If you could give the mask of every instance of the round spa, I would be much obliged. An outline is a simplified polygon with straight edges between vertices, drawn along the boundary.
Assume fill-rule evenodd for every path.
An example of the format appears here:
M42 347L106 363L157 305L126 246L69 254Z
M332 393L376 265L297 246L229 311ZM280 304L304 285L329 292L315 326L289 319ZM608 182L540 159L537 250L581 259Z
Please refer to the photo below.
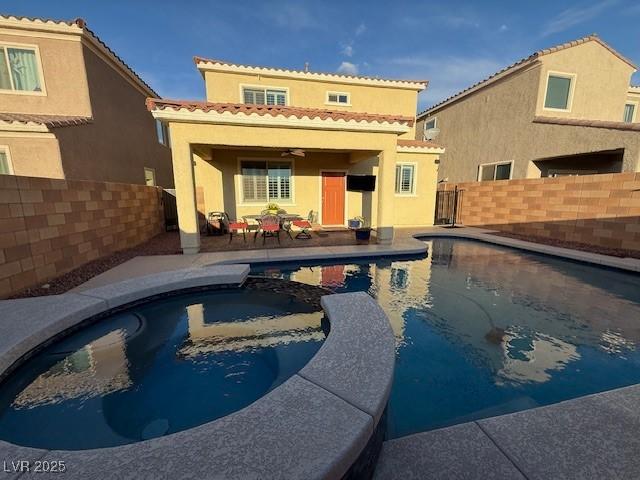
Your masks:
M129 444L182 431L230 414L254 402L298 372L317 352L325 338L321 323L323 313L320 305L302 301L285 292L240 288L199 291L155 299L111 313L43 348L19 367L4 381L0 390L0 439L18 445L55 450L83 450Z

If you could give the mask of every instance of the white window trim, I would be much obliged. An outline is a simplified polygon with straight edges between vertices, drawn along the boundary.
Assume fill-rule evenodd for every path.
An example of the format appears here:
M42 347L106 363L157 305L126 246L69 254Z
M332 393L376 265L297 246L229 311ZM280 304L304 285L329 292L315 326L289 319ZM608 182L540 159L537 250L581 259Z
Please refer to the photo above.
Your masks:
M625 102L625 108L627 104L628 105L633 105L634 109L632 118L631 123L635 123L636 121L638 108L639 106L639 101L627 100ZM624 110L623 112L623 122L624 120Z
M478 165L477 177L477 181L481 181L482 175L482 167L487 166L496 165L504 165L509 164L511 165L510 170L510 175L508 180L512 180L513 178L513 173L514 161L512 160L510 161L501 161L497 162L483 163ZM495 178L495 173L494 175L494 179L491 181L496 181Z
M340 106L350 107L352 106L351 101L351 94L348 92L328 91L326 92L325 101L325 105ZM332 103L329 99L329 95L339 95L337 96L346 95L347 97L347 103L333 102Z
M235 186L237 198L236 204L238 207L255 206L265 206L269 203L278 203L278 205L290 207L292 206L296 206L295 199L295 159L291 158L265 157L237 157L237 168L235 178ZM243 188L241 163L245 161L262 162L270 163L268 162L289 162L291 165L290 189L291 197L289 201L275 200L267 199L266 201L250 202L245 202ZM267 196L268 194L268 185L267 187Z
M411 193L403 193L395 192L395 181L394 184L394 195L397 197L405 197L403 198L412 197L418 197L417 188L418 166L418 162L397 162L395 166L413 166L412 191Z
M7 160L9 172L10 176L15 174L11 157L9 146L5 145L0 145L0 152L6 153L5 154Z
M0 41L0 48L4 48L5 56L4 61L6 61L8 66L8 53L6 48L13 48L33 50L35 51L39 78L41 83L41 92L29 91L0 89L0 94L24 95L31 96L47 96L45 81L41 59L40 50L38 45L30 44L24 44ZM13 77L10 72L10 77L13 87Z
M545 85L544 94L542 98L542 104L543 110L549 111L562 112L571 112L572 108L575 87L577 80L577 74L565 72L555 71L550 70L546 72L546 78ZM571 79L567 105L567 109L562 109L547 107L545 106L550 76L565 78Z
M290 106L291 104L290 90L289 87L255 84L251 84L239 83L239 103L244 104L244 89L259 89L265 91L265 102L266 100L266 90L278 90L286 92L285 101L285 106Z
M427 127L427 123L433 120L434 122L434 127L432 128L439 128L437 127L438 121L437 122L437 117L438 116L434 117L425 118L423 125L423 141L426 141L426 135Z
M146 183L146 172L148 171L152 172L153 176L154 185L152 186L157 186L157 182L156 171L154 168L148 167L144 167L145 177L145 185L149 186Z
M321 175L325 172L333 172L344 173L344 183L345 187L344 202L344 209L343 216L344 222L342 226L348 226L348 197L349 197L347 189L347 176L349 173L349 171L344 169L320 169L318 177L319 192L317 214L318 212L318 221L321 225L329 227L332 226L341 226L339 225L331 225L322 223L322 201L323 187L322 182L323 176Z

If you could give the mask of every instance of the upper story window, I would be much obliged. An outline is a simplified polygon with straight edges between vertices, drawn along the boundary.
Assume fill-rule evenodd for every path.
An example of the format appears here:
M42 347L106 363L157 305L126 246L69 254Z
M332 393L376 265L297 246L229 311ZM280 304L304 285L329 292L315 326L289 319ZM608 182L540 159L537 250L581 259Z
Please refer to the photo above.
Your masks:
M623 121L627 123L631 123L635 121L636 104L634 103L628 103L626 104L625 105L624 112Z
M350 94L345 92L335 92L329 91L327 93L326 104L337 105L341 105L348 106L351 104L350 99Z
M287 97L287 91L285 90L268 88L245 87L242 89L243 95L243 101L245 104L266 105L272 105L285 106L288 104Z
M480 181L505 180L509 180L511 178L512 162L498 162L496 163L482 164L479 166L478 179Z
M436 116L425 121L424 126L424 130L425 132L430 129L437 128L437 120Z
M549 72L547 79L544 107L546 109L570 111L571 109L571 99L573 92L575 80L575 75L561 73Z
M156 130L158 142L166 146L169 146L169 132L166 124L160 120L156 119Z
M0 90L19 92L30 92L43 93L43 88L42 75L37 47L17 46L4 45L0 44Z
M0 146L0 175L9 175L13 174L13 171L10 158L9 151L8 147Z
M396 164L395 191L395 193L399 195L415 195L415 174L416 164Z

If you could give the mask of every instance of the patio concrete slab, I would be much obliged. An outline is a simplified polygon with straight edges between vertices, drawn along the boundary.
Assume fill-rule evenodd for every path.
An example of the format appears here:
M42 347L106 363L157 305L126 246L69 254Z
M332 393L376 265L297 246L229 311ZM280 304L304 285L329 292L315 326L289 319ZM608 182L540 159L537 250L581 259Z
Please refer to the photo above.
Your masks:
M374 299L364 292L324 296L321 300L322 306L331 322L331 331L327 339L312 361L300 371L299 375L333 393L372 416L376 424L384 411L392 385L395 362L395 338L386 315Z
M425 479L470 480L524 480L525 478L509 460L483 432L474 422L438 430L418 434L385 442L378 463L374 476L374 480L421 480Z
M54 336L74 325L80 321L96 314L105 309L105 301L101 299L88 297L77 294L60 295L0 301L0 372L4 371L20 358L49 338Z
M64 479L86 479L90 478L111 479L171 478L190 479L318 479L341 478L362 450L372 432L373 418L334 395L298 376L294 376L259 401L240 411L210 423L182 432L148 441L115 448L83 451L50 451L44 460L64 460L67 466ZM38 478L59 478L56 474Z
M599 479L640 479L640 410L638 406L638 386L584 397L549 406L479 421L480 426L529 479L557 479L594 480Z
M246 263L251 263L264 261L268 261L267 250L248 250L246 251L226 251L211 253L203 253L198 255L198 259L195 261L194 266L205 266L217 264Z

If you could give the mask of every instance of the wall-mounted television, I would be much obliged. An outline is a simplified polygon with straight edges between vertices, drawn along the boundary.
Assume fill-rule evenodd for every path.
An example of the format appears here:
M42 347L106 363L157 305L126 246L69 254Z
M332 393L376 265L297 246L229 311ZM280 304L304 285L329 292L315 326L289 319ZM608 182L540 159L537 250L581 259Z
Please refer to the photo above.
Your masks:
M376 182L376 175L347 175L347 191L374 191Z

